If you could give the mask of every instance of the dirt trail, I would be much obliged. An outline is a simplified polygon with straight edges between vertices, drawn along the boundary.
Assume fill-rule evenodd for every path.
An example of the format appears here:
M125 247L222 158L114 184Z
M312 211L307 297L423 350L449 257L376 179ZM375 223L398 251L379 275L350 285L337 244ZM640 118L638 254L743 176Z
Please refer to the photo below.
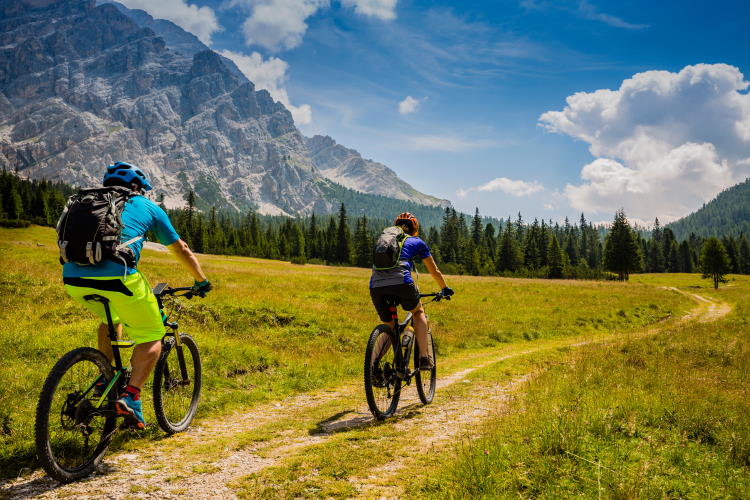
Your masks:
M96 474L89 479L68 485L60 485L39 472L0 484L0 498L57 498L61 497L94 498L181 498L189 495L192 499L223 498L236 498L231 485L235 480L274 465L309 446L328 441L337 431L369 425L373 421L361 396L360 383L343 386L335 390L304 394L219 418L203 421L185 433L171 438L170 446L147 442L141 450L117 453L106 457ZM503 386L487 387L471 392L471 398L439 398L410 419L396 419L393 424L399 430L420 429L418 450L435 449L463 435L488 415L501 409L509 398L533 374L526 374ZM317 424L321 432L312 435L308 432L309 426L292 425L273 440L257 442L236 451L232 445L232 438L260 426L286 420L296 422L313 408L340 400L345 408L353 397L360 403L356 411L343 413L338 419ZM373 469L368 476L349 479L362 496L399 496L400 491L392 486L390 479L400 470L413 463L415 457L403 456L378 469ZM716 320L730 312L730 305L706 297L669 288L690 297L698 304L679 321L707 322ZM473 366L439 378L438 391L462 381L479 369L510 358L541 351L547 348L529 349L500 356L479 358ZM184 450L216 441L222 456L208 464L199 456L186 454ZM411 388L403 392L399 412L409 411L417 405L416 391ZM566 347L576 347L591 343L608 342L607 338L588 341L571 341ZM636 335L650 335L663 329L657 326Z

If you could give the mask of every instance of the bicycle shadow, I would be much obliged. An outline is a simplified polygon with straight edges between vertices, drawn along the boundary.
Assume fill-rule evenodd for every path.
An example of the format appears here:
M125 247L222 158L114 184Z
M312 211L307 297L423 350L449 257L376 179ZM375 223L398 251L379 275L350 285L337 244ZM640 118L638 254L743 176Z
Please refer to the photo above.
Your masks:
M23 481L16 484L9 484L14 480L7 480L4 482L0 482L0 499L18 499L23 500L37 497L46 493L52 492L67 485L65 483L61 483L45 475L34 479ZM117 469L104 463L100 463L97 467L96 472L89 477L78 481L78 483L83 483L96 481L101 479L101 477L111 473Z
M350 409L344 410L333 415L316 423L314 427L308 430L308 435L327 435L359 429L367 427L373 427L408 419L418 416L420 413L419 409L424 405L417 403L412 403L398 409L392 417L382 420L375 419L370 412L362 412L355 409ZM347 419L341 419L344 417L353 414L358 415Z

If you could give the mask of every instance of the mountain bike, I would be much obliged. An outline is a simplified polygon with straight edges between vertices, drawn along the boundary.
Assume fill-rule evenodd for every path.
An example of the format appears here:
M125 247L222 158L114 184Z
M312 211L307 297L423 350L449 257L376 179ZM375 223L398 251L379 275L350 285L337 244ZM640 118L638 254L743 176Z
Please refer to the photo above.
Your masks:
M108 299L100 295L86 295L84 300L102 302L106 314L114 358L114 367L101 351L88 347L77 348L67 353L54 365L43 386L36 411L35 434L37 454L42 467L52 477L62 482L78 480L91 474L106 451L113 435L118 429L115 402L129 382L129 368L123 366L120 350L133 347L134 342L117 338ZM191 287L171 288L164 282L153 288L167 332L162 340L162 352L154 370L153 383L153 405L159 427L169 434L186 430L195 416L200 395L202 379L202 366L197 344L190 335L178 332L178 322L182 307L178 297L191 299L194 295ZM124 421L119 428L127 427ZM165 303L170 311L165 313Z
M396 327L394 332L390 325L380 324L372 331L366 348L364 367L364 379L365 391L369 408L375 418L379 420L392 416L398 406L402 384L409 385L414 377L419 398L423 404L429 404L434 398L436 382L436 361L433 338L429 325L427 334L428 352L433 362L432 370L420 372L419 365L420 347L413 330L412 312L408 312L403 322L398 322L397 302L395 298L388 298L387 303ZM439 293L420 294L420 298L433 297L427 304L450 298ZM414 368L409 367L413 351Z

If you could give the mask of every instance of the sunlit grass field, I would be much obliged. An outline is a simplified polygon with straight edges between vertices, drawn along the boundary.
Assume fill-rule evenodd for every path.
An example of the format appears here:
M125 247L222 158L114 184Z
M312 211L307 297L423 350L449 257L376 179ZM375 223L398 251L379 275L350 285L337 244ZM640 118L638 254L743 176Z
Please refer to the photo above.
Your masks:
M304 265L256 259L202 255L200 259L216 289L204 300L187 301L180 328L192 334L198 342L204 362L204 384L199 419L263 401L280 399L291 394L340 385L360 377L365 342L377 319L371 306L367 287L369 271L364 269ZM583 282L448 276L448 282L457 292L454 300L428 308L439 355L443 360L465 356L475 351L568 336L593 336L638 330L647 325L676 320L693 305L683 295L646 283ZM35 467L33 444L33 416L39 391L50 368L63 353L80 346L95 346L96 319L64 295L53 229L34 227L25 229L0 229L0 446L0 475L16 475L25 467ZM192 283L169 254L146 250L140 268L153 285L163 280L178 287ZM429 276L423 276L419 284L425 293L437 289ZM146 420L154 421L148 394L145 398ZM145 433L145 439L153 439L161 433L155 427Z
M633 282L676 287L734 305L732 313L716 322L693 322L662 330L659 334L614 345L590 345L577 350L529 383L508 410L484 423L480 438L461 443L453 452L444 454L431 479L413 484L415 495L442 498L749 498L750 490L750 279L738 276L716 291L696 275L633 275Z

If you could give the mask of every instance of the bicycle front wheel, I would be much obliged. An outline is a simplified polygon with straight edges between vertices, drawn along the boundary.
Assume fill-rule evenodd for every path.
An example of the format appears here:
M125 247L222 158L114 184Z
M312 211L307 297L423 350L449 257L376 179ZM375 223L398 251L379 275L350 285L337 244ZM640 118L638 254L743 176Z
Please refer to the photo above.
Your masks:
M390 327L383 324L375 328L371 334L366 350L364 366L364 382L366 395L369 408L376 419L383 419L391 416L396 410L400 396L401 385L402 381L397 375L396 352L394 348L397 344L395 340L395 335Z
M434 397L436 386L436 359L432 335L429 331L427 335L428 341L428 352L433 362L433 368L429 371L424 371L418 370L415 374L415 378L417 390L420 399L423 404L427 404L431 403ZM419 367L420 349L420 345L416 341L414 352L415 367Z
M102 396L94 396L94 385L100 378L107 383L113 376L111 365L103 353L93 348L83 347L69 352L56 363L43 385L36 412L35 435L37 454L43 469L53 478L62 482L75 481L91 474L107 449L116 425L116 419L113 407L116 397L115 390L111 390L98 409L98 401Z
M162 430L170 434L184 431L189 427L196 413L200 396L202 381L202 365L197 345L191 336L180 332L181 346L176 345L174 337L170 336L165 337L162 353L154 371L153 396L155 414L159 425Z

